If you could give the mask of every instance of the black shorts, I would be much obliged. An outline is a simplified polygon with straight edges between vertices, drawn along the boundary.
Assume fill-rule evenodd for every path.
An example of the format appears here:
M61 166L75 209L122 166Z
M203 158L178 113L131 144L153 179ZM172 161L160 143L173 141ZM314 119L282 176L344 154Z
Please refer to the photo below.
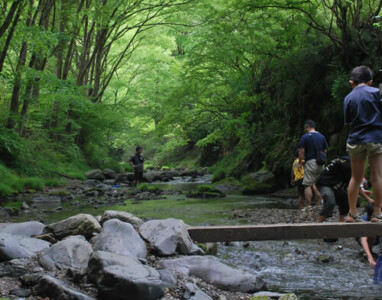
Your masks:
M135 181L142 181L143 179L143 171L134 171L134 177Z
M296 180L295 185L298 189L299 196L305 197L304 196L305 186L303 186L302 181L303 183L303 179L297 181Z

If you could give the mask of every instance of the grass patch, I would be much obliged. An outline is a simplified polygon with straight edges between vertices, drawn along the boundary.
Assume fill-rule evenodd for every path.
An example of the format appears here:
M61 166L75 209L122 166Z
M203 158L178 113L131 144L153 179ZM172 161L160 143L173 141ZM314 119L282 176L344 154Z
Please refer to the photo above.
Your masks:
M147 183L143 183L143 184L138 185L137 190L142 191L154 193L159 193L163 191L159 185L152 185Z
M186 195L189 197L194 198L218 198L225 197L225 194L211 185L201 185L197 187L196 191L192 191Z

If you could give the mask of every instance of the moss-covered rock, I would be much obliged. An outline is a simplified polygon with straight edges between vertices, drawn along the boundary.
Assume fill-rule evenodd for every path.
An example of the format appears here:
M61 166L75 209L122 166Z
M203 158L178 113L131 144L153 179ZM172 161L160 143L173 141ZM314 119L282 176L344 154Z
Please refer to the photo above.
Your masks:
M220 198L225 197L225 194L211 185L202 185L198 187L196 191L192 191L186 195L188 196L186 197L195 198Z
M276 189L275 177L273 173L267 170L262 170L255 173L251 173L247 175L242 178L243 194L248 195L265 194L274 192Z
M233 177L228 177L224 179L214 183L213 185L217 188L225 190L234 189L240 189L242 186L241 182L237 179Z
M159 194L163 191L159 185L153 185L146 183L142 183L144 184L140 184L137 188L139 191L155 193L155 194Z

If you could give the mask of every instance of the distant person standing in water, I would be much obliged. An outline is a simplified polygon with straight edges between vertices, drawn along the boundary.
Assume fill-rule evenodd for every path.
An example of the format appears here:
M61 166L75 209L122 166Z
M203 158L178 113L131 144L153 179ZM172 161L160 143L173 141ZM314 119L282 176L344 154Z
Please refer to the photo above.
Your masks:
M144 158L142 154L142 147L138 146L137 148L136 146L136 153L131 157L130 161L129 161L134 170L134 183L136 186L141 183L143 179L144 165Z
M304 173L304 177L303 181L305 197L307 204L307 209L311 208L311 204L313 196L313 192L312 189L316 189L315 184L318 178L324 169L324 165L317 162L317 158L319 157L319 153L323 153L327 154L328 145L326 140L324 136L315 130L315 122L311 120L307 120L304 124L304 129L306 133L301 137L299 144L299 159L301 163L305 158ZM322 202L322 197L318 191L317 195L317 201Z
M344 122L350 126L350 131L347 142L347 147L351 160L352 177L349 184L348 193L348 198L350 210L345 222L352 222L361 221L357 214L356 207L358 194L365 172L367 157L370 165L370 180L372 184L374 197L374 211L370 219L371 222L380 222L382 219L381 211L382 193L382 126L381 97L378 89L371 87L373 76L372 72L367 66L359 66L352 70L349 81L353 89L346 97L344 101Z

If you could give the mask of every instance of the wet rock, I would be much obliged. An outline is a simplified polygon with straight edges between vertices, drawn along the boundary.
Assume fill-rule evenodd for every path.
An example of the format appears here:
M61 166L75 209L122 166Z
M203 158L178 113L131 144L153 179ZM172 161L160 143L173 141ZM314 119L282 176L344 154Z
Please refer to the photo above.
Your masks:
M8 224L4 226L0 227L0 232L5 233L7 233L22 236L29 237L42 234L43 230L45 226L43 223L34 221L29 221L31 222L14 223Z
M49 297L55 299L81 300L91 300L95 299L69 287L63 282L55 278L48 275L44 275L46 276L41 277L36 288L38 296Z
M254 292L265 289L265 284L261 277L249 273L239 269L235 269L218 261L215 257L209 256L190 256L160 261L160 266L164 268L190 276L194 276L199 278L210 284L214 285L223 290L249 293L250 292Z
M0 263L0 278L3 277L10 277L17 278L23 276L23 275L28 273L30 268L31 260L26 258L21 258L23 259L15 259L8 261Z
M93 169L95 170L91 170L85 173L85 177L88 179L93 179L101 181L105 180L105 177L103 173L100 169Z
M40 196L32 199L32 204L38 205L41 204L55 204L60 205L61 203L61 197L57 196Z
M114 170L108 169L104 169L103 171L103 175L104 175L106 179L114 179L114 181L117 177L117 173Z
M52 232L57 239L61 239L67 236L76 235L83 235L88 239L92 237L94 233L101 232L102 228L95 218L91 215L87 214L79 214L64 220L49 225L45 227L44 232L48 233Z
M31 295L31 291L30 289L20 288L16 288L10 291L10 295L17 296L15 297L25 298L30 296Z
M185 286L185 291L183 297L187 300L212 300L212 298L199 289L196 285L191 283L187 283Z
M176 252L184 254L189 254L197 252L197 249L202 253L204 252L199 248L196 249L188 233L185 223L181 220L171 218L164 220L154 220L146 222L140 227L140 233L143 238L148 241L152 250L157 254L161 256L170 256L175 254Z
M123 222L124 222L128 223L132 225L136 228L139 228L143 223L142 219L139 218L132 214L128 212L118 211L108 210L104 212L100 221L101 225L105 222L111 219L117 219Z
M164 295L164 291L159 273L154 269L148 266L143 265L136 259L132 257L100 251L93 253L90 259L88 267L88 277L97 285L100 299L126 300L128 295L129 299L150 300L159 299Z
M114 185L116 181L114 180L116 179L107 179L106 181L105 179L103 183L107 185Z
M33 238L26 237L14 235L6 233L0 233L0 261L2 261L17 258L27 258L35 256L39 252L45 249L49 248L49 243L45 241Z
M322 254L317 257L317 261L321 263L328 263L334 260L334 258L328 255Z
M146 244L135 230L131 224L123 222L117 219L112 219L107 221L103 225L103 229L101 233L95 238L94 250L106 251L117 254L126 255L138 258L146 258L147 253Z
M98 186L97 185L102 183L101 181L93 179L88 179L84 181L83 180L83 184L87 186L94 187Z
M50 248L45 250L38 256L40 264L47 270L66 269L77 269L86 268L91 254L93 250L90 244L86 241L77 237L70 237L66 239L55 244Z
M261 291L263 292L258 292L254 294L253 293L253 297L255 297L255 299L278 299L283 296L287 295L286 294L273 292Z

